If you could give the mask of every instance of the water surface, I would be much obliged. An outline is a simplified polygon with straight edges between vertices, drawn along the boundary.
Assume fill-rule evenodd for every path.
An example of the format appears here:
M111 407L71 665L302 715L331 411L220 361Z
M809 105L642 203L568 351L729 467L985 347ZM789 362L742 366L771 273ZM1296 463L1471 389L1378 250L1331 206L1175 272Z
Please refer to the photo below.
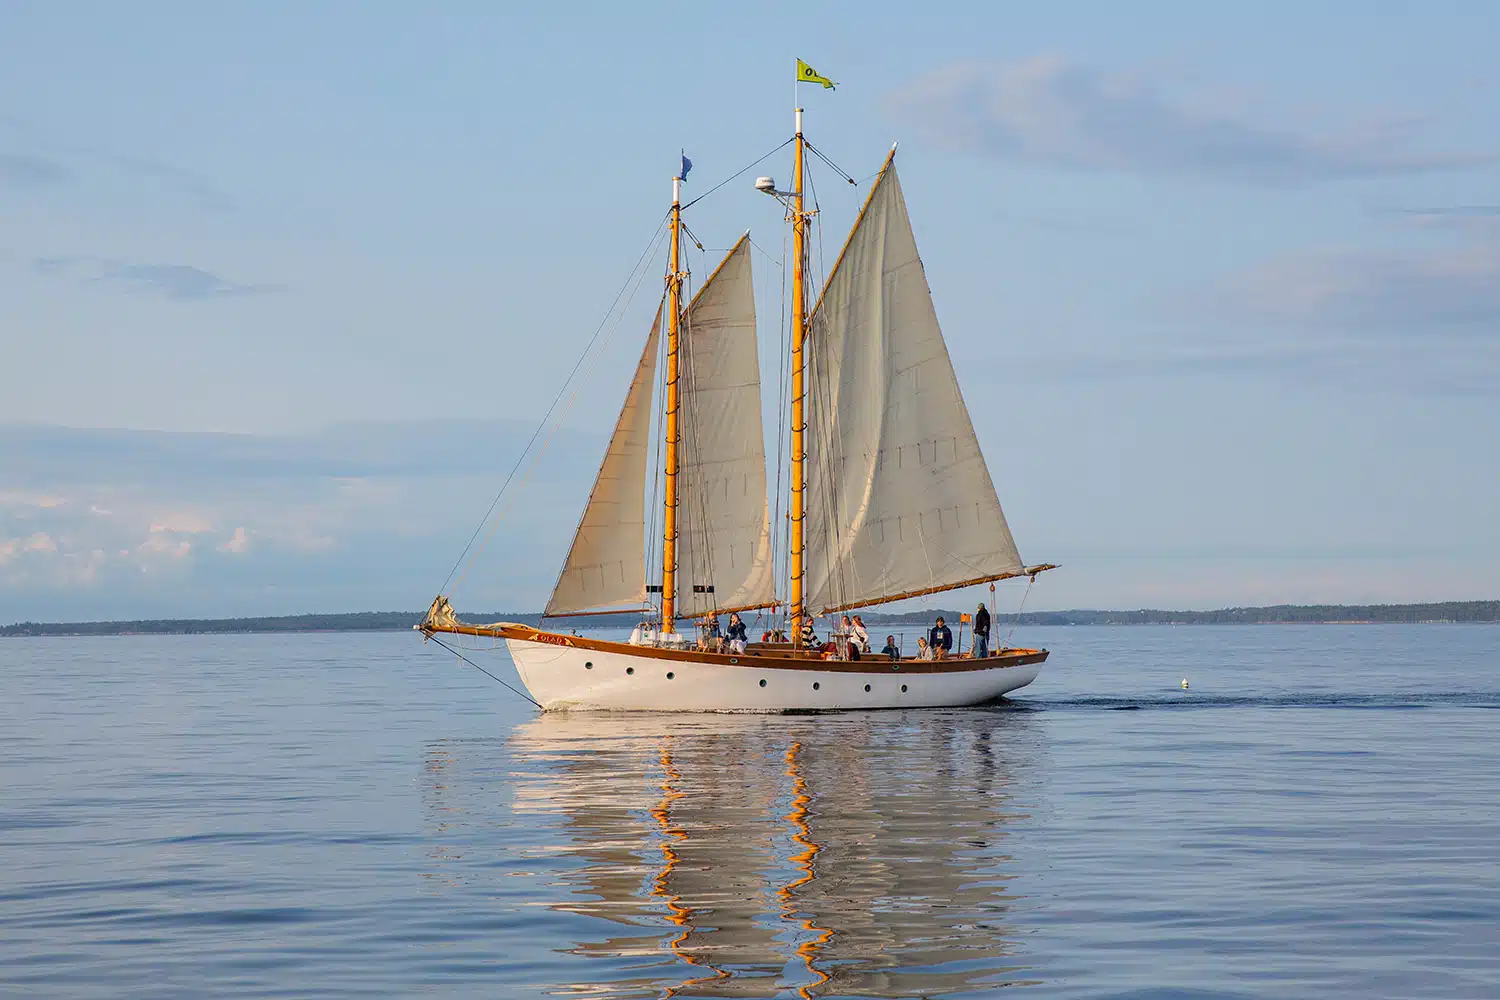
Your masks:
M1500 997L1500 628L1486 626L1266 626L1033 629L1015 637L1055 649L1042 678L1006 705L981 709L804 716L542 716L484 676L408 634L28 639L0 643L0 995L84 997L313 996L986 996L1005 986L1031 997ZM513 679L505 660L492 652L479 661Z

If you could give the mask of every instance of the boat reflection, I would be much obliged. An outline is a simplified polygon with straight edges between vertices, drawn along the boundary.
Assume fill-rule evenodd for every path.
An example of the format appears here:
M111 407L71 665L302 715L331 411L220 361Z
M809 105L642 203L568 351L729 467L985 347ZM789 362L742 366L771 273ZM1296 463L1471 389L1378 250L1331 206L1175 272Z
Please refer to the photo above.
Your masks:
M942 996L1021 983L1012 913L1010 827L1018 816L1013 775L1035 772L1037 732L1022 713L959 712L904 721L891 716L810 717L544 715L517 728L508 744L514 769L511 807L521 825L550 827L556 855L571 859L550 883L557 893L545 906L614 928L598 939L569 941L564 952L599 960L600 979L564 986L563 990L633 996Z

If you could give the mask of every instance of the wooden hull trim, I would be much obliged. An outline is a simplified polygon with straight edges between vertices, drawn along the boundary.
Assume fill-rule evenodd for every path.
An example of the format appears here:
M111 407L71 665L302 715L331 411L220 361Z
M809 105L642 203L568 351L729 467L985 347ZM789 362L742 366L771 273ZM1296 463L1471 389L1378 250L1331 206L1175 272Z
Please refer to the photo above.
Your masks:
M931 661L908 659L893 661L873 654L857 661L825 660L811 651L793 649L789 644L772 654L753 650L743 654L706 652L697 650L633 645L626 642L603 640L546 631L520 623L496 623L492 625L427 625L420 628L425 633L441 632L502 639L651 660L668 660L677 662L761 670L839 673L877 676L974 673L1043 663L1050 653L1044 649L1010 649L993 653L989 658L975 659L966 655Z

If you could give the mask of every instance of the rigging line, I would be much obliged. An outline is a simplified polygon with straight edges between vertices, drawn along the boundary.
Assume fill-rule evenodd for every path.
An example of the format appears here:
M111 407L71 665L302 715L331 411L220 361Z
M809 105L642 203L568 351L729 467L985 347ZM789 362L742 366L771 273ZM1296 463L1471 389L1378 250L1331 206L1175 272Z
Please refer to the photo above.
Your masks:
M821 160L850 184L857 185L858 183L853 177L837 165L810 142L804 140L805 145L809 149Z
M430 640L439 646L453 653L462 661L473 667L514 693L518 695L538 708L542 708L541 704L527 694L516 688L467 657L463 653L432 636L427 636Z
M827 434L820 450L828 473L822 486L825 513L822 522L824 566L826 570L830 595L837 591L839 604L849 603L849 568L839 556L844 541L835 478L842 473L845 463L842 439L834 432L837 422L833 407L833 374L817 364L820 356L804 345L804 355L809 372L804 393L804 456L809 454L807 426L813 414L821 414ZM805 170L805 178L814 206L814 216L818 221L816 226L818 272L812 273L811 253L806 269L818 288L822 287L824 274L823 229L813 170ZM811 541L808 505L804 501L804 568L810 564L807 554ZM809 318L808 342L812 342L811 327L816 318L816 311ZM804 474L804 495L808 495L810 477ZM813 393L811 408L806 401L807 393Z
M1009 632L1003 648L1009 648L1011 639L1019 626L1026 601L1036 581L1036 577L1034 575L1029 578L1028 584L1018 608L1015 619Z
M660 335L654 371L651 405L651 421L652 427L648 460L652 471L650 504L646 515L645 570L646 582L649 587L652 578L660 579L661 544L664 528L657 516L665 513L660 509L664 475L664 425L667 337ZM647 599L652 605L658 623L661 618L661 600L648 590ZM666 315L663 304L662 315ZM664 290L663 301L667 298Z
M849 575L852 568L842 556L844 545L844 534L836 480L843 474L846 464L842 438L836 431L837 424L833 396L833 373L821 354L813 353L808 361L812 376L809 380L809 390L816 393L810 414L821 418L822 433L816 436L813 445L823 457L823 467L827 474L820 486L824 513L819 526L822 532L824 563L830 596L837 593L837 604L850 603ZM808 488L806 478L803 487Z
M741 169L734 174L684 205L681 206L682 210L689 208L734 180L795 141L795 136L788 139L777 147Z
M746 237L752 247L763 255L768 262L780 268L784 267L784 261L771 256L770 254L756 243L754 239L749 237L748 232Z
M782 257L779 264L780 276L780 304L778 318L778 337L780 353L778 370L776 420L776 486L774 495L772 519L773 541L773 578L782 584L781 593L785 596L789 591L788 538L789 526L782 518L782 490L785 455L789 428L786 420L788 383L789 379L790 323L787 312L787 270L785 266L788 238L787 229L783 227L783 240ZM781 555L779 574L776 568L776 555Z
M516 460L515 464L444 581L440 593L446 589L471 549L512 481L529 451L547 425L548 420L570 384L604 330L621 299L631 286L636 273L650 254L670 216L670 211L664 216L625 280L617 295L567 377L559 388L558 392L527 444Z
M569 414L576 403L588 381L598 361L597 354L589 363L582 379L578 379L567 402L542 443L540 448L536 451L522 475L519 486L524 484L541 460L562 427L562 421ZM494 518L490 520L490 527L465 564L463 570L452 585L456 589L466 578L467 574L494 534L502 520L514 504L516 494L512 494L504 506ZM623 306L617 314L614 322L604 333L604 340L608 341L618 328L645 279L647 272L643 270L626 298ZM498 504L500 498L497 496L495 503ZM585 360L581 357L579 365ZM567 387L568 383L566 381L563 388ZM555 400L552 408L556 407ZM549 408L549 415L553 411ZM595 339L599 339L597 333ZM536 433L540 433L541 427ZM526 456L524 451L522 457ZM575 365L575 370L579 367ZM494 504L491 509L493 512Z
M700 251L704 251L705 247L701 241L691 230L685 223L681 223L681 228L689 237L692 241L695 247Z
M692 619L699 618L699 602L693 590L693 576L703 571L703 552L708 542L703 512L704 501L694 463L700 438L695 404L697 375L693 352L692 289L684 280L683 297L689 304L683 311L679 326L679 390L678 394L679 436L677 509L679 513L677 539L677 585L679 610L690 610Z
M679 395L679 406L683 427L682 454L697 461L680 462L679 506L685 510L678 537L691 540L686 546L689 560L679 560L679 566L686 564L689 577L685 582L683 605L693 604L694 618L701 617L702 602L691 588L695 583L690 577L697 572L705 575L700 584L714 584L712 530L708 514L708 499L702 487L700 444L699 407L696 400L698 376L692 344L694 339L693 311L691 305L684 311L680 346L680 369L686 377ZM711 609L716 605L716 593L703 596ZM686 491L689 501L684 505L680 499ZM695 526L691 521L692 517L698 518Z
M826 282L827 274L823 238L823 227L821 223L821 207L817 198L815 184L809 172L808 177L808 185L812 190L815 216L819 220L816 228L818 247L818 272L816 276L817 286L820 290Z

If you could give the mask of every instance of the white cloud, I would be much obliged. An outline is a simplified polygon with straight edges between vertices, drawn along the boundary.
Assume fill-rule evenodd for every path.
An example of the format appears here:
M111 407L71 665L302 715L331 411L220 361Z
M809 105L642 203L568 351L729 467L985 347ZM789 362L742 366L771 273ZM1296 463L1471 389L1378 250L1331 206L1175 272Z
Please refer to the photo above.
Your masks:
M179 510L157 515L148 529L152 533L186 533L193 534L211 532L214 528L213 520L200 512Z
M0 543L0 566L18 559L26 553L55 553L59 550L56 540L46 533L34 533L28 536L11 538Z
M1154 80L1145 75L1111 73L1053 56L1000 64L966 63L939 69L922 77L892 99L896 112L938 142L1008 160L1051 166L1157 174L1189 174L1264 185L1450 170L1495 162L1494 154L1427 152L1419 146L1420 121L1412 118L1370 120L1355 129L1309 121L1297 127L1294 114L1259 115L1231 102L1210 99L1179 81Z
M237 296L256 295L280 291L278 286L236 282L195 266L177 263L157 264L134 263L79 257L55 257L35 259L34 266L39 273L50 275L73 275L92 284L111 283L123 287L157 293L175 301L203 301Z
M1351 249L1288 256L1269 261L1232 280L1226 291L1243 306L1273 316L1367 329L1416 328L1425 333L1478 323L1482 333L1494 335L1500 322L1500 246L1475 244L1420 252L1400 252Z
M248 535L244 526L238 526L229 540L218 546L219 551L228 553L239 554L246 552L249 547Z
M185 539L175 539L162 532L153 532L141 544L136 547L137 552L150 555L163 555L175 560L185 559L192 552L192 543Z
M33 507L45 509L49 509L62 506L68 502L64 497L47 493L32 491L12 489L0 489L0 507L8 508L23 507Z

